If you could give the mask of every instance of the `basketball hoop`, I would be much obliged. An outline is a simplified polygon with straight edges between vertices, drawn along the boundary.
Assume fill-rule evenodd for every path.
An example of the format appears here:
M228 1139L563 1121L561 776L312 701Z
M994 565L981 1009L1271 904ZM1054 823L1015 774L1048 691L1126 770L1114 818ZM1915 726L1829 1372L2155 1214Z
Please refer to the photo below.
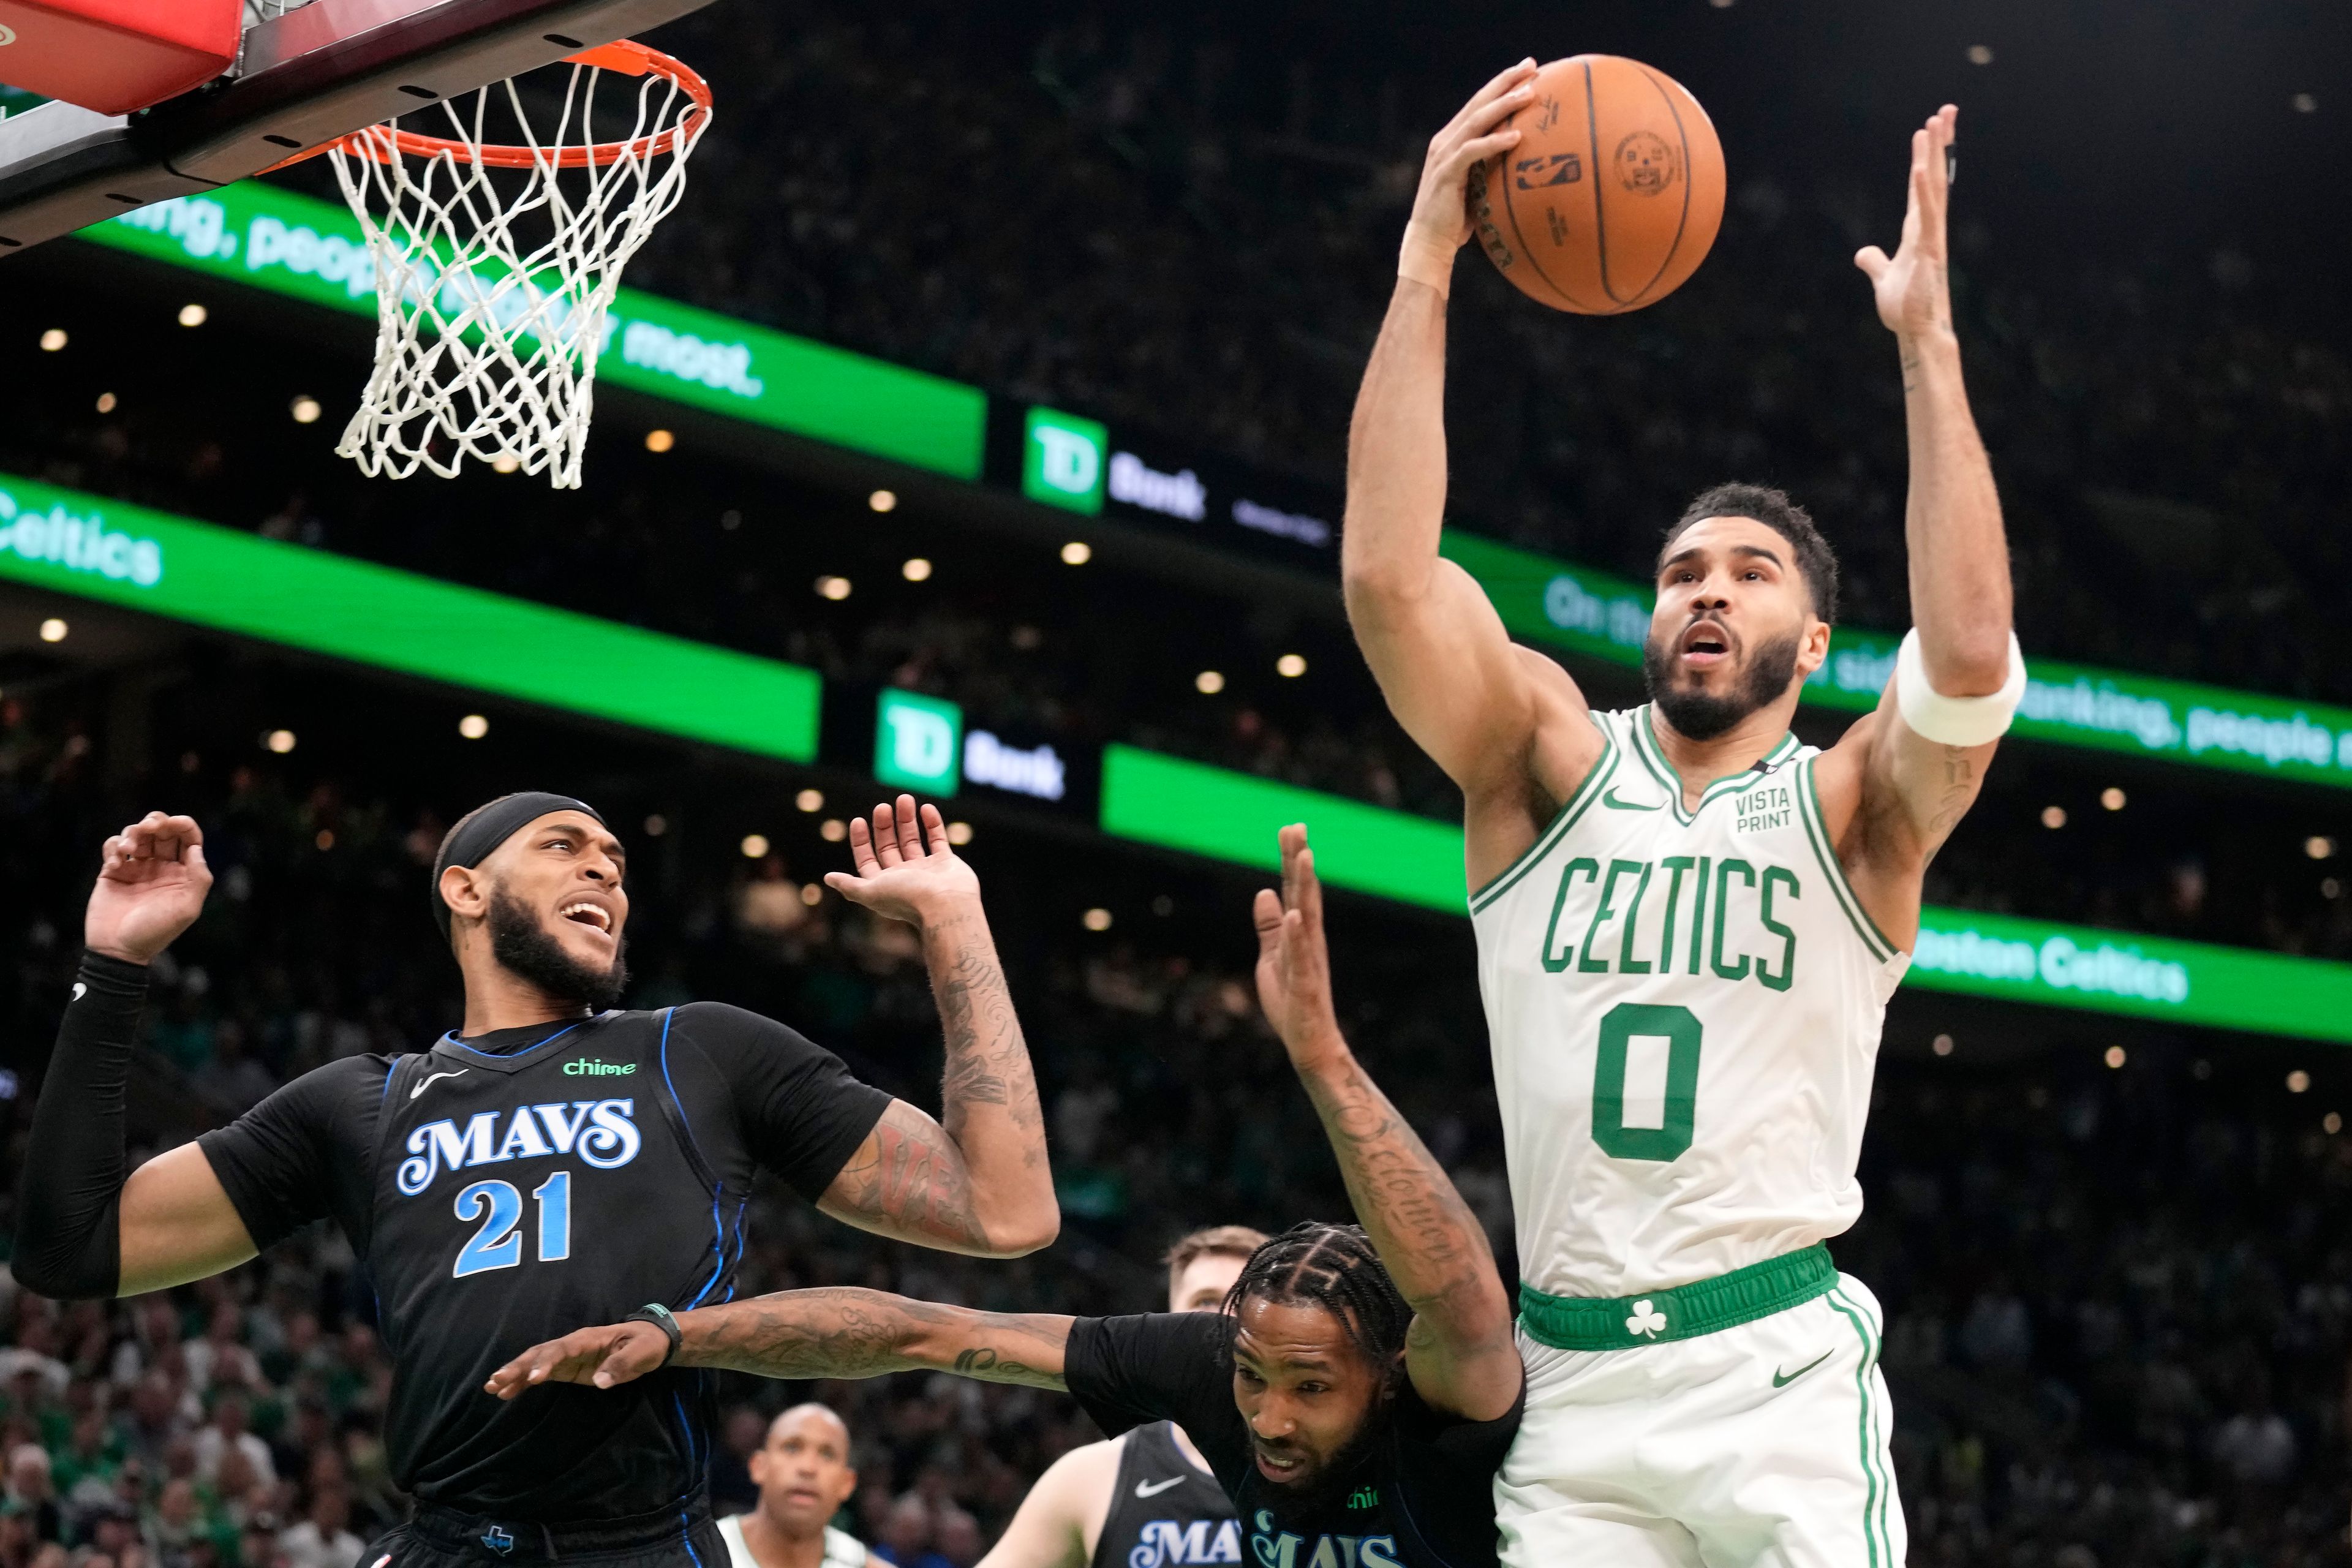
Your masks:
M503 471L547 472L554 489L579 487L596 367L623 268L682 195L686 161L710 120L711 94L700 76L669 56L626 39L573 55L560 102L539 104L537 120L511 79L438 104L451 135L424 135L386 121L325 146L373 261L379 317L375 367L336 449L371 476L409 477L421 466L454 478L467 455ZM626 118L626 136L598 141L598 88L609 76L633 79L635 102L617 116L604 105L605 124ZM487 139L490 130L515 132L512 143Z

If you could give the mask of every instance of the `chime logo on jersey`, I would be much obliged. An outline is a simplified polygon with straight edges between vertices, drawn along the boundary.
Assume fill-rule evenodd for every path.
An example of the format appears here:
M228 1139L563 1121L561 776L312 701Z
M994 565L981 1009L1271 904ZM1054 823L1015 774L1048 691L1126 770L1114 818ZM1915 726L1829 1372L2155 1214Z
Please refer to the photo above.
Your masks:
M1250 1546L1260 1568L1402 1568L1392 1535L1345 1536L1318 1535L1310 1547L1307 1537L1276 1530L1273 1512L1259 1509L1255 1515Z
M1241 1563L1237 1521L1155 1520L1145 1522L1139 1532L1139 1542L1128 1554L1129 1568L1174 1568L1179 1565Z
M641 1136L633 1121L634 1100L627 1098L521 1106L505 1113L490 1110L475 1114L461 1123L446 1118L419 1126L404 1141L411 1157L402 1163L396 1174L397 1187L406 1196L422 1193L439 1173L528 1157L575 1154L592 1167L609 1170L628 1163L640 1152Z

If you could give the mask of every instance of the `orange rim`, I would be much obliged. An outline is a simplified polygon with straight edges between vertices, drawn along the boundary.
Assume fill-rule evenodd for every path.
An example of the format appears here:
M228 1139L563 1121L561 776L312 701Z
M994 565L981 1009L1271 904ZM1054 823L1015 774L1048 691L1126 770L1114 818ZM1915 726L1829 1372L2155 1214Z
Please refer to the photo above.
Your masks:
M690 142L711 110L713 98L708 84L698 73L674 57L625 38L567 57L563 62L634 77L660 75L686 92L694 104L679 123L644 138L561 148L551 153L529 147L494 143L475 144L404 131L388 124L370 126L296 154L263 172L272 172L334 149L389 164L399 153L428 160L446 155L457 162L509 168L576 168L614 163L626 157L645 159L677 151L682 142Z

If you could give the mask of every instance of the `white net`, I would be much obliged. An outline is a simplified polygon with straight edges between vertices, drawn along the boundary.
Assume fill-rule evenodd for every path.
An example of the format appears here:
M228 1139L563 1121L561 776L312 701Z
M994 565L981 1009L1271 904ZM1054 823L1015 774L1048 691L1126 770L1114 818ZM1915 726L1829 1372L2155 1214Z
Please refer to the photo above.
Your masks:
M608 313L626 262L682 195L686 160L709 121L709 98L698 77L638 46L624 42L573 58L561 96L527 97L511 79L436 105L445 135L427 138L389 124L366 129L331 149L338 179L362 226L374 266L379 317L375 367L337 449L371 476L409 477L420 467L454 478L467 456L504 472L546 473L556 489L579 487L597 361L609 331ZM626 133L599 141L599 120L608 132L626 121Z

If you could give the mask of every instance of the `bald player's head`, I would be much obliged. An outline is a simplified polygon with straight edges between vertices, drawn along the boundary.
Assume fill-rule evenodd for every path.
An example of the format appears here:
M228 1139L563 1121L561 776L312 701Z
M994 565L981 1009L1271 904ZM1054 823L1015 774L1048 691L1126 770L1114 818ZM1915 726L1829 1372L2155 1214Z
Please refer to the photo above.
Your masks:
M770 1424L762 1445L751 1458L749 1469L760 1495L758 1510L769 1525L782 1535L802 1540L819 1534L856 1489L857 1477L850 1463L850 1436L845 1422L827 1405L808 1402L784 1410Z

